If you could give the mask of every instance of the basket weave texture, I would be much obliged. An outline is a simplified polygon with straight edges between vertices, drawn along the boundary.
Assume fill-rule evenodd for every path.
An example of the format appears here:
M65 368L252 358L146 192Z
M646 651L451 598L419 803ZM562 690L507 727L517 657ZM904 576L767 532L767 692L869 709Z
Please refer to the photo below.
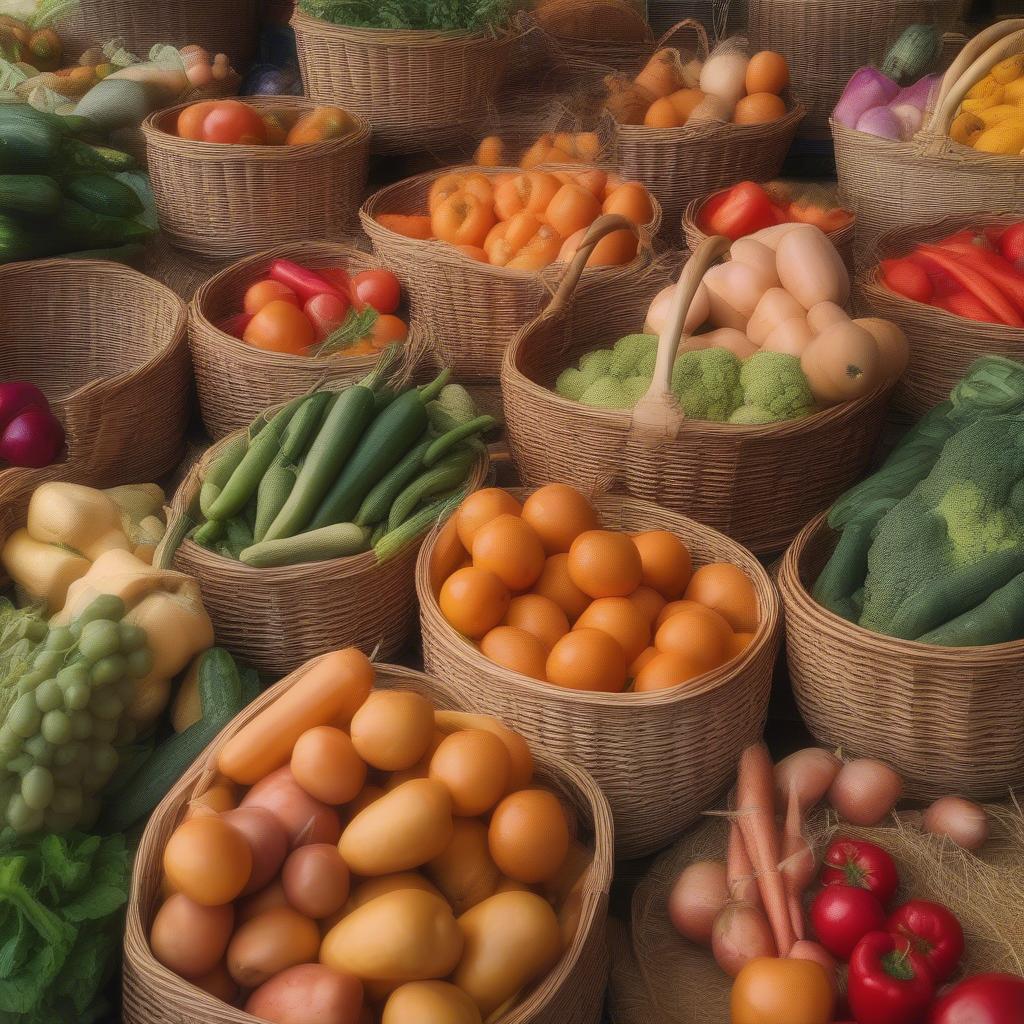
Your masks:
M884 422L887 388L807 417L774 424L743 426L681 418L677 405L668 425L647 422L635 411L588 407L559 396L551 389L559 373L586 352L606 346L640 326L660 283L613 304L598 292L572 294L571 287L561 289L546 311L520 331L506 352L501 375L507 436L511 453L524 483L568 482L589 492L616 488L692 517L727 534L760 555L782 550L813 515L828 505L864 473ZM683 271L695 285L729 243L717 235L701 244ZM669 402L667 384L660 400Z
M324 242L307 242L279 248L244 258L218 273L199 287L189 308L189 340L203 422L211 436L216 440L235 430L248 426L259 412L301 394L323 381L325 386L340 388L359 380L372 370L379 356L350 356L302 357L258 349L219 329L216 325L240 311L246 288L265 275L274 259L287 258L311 269L345 266L357 272L379 265L366 253L346 245ZM426 341L422 331L412 325L400 359L390 377L395 382L409 377Z
M429 562L437 534L431 534L421 549L416 575L425 667L456 690L468 704L506 720L530 740L587 769L599 783L613 810L617 858L641 857L661 847L681 833L720 795L732 778L740 751L762 735L780 631L780 606L775 588L761 564L746 550L714 530L649 503L616 496L602 496L594 502L605 528L626 531L667 530L679 536L689 547L695 565L724 561L739 565L754 582L761 618L754 638L740 660L722 666L687 685L657 692L612 694L568 689L530 679L493 663L443 619L430 579Z
M912 226L885 233L878 241L874 259L861 270L855 286L859 302L871 314L891 320L901 327L910 341L910 362L893 393L893 408L918 418L934 406L947 400L952 389L975 359L988 355L997 355L1019 360L1024 351L1024 329L971 320L930 305L915 302L889 289L882 283L878 260L907 254L917 242L938 240L962 228L977 225L1001 225L1020 221L1020 215L987 214L968 217L954 217L926 225Z
M372 150L376 153L414 153L452 146L476 133L501 82L516 35L511 32L486 32L365 29L331 24L296 12L291 21L295 33L299 62L306 94L318 103L336 105L362 117L373 127Z
M205 257L235 257L287 242L342 238L354 225L367 180L369 127L360 118L353 133L324 141L299 145L234 145L193 141L170 134L185 104L158 111L143 121L150 177L161 229L175 246ZM253 97L243 100L261 113L303 114L318 105L303 97Z
M1024 18L1000 22L970 40L943 77L934 112L925 120L925 126L909 142L893 142L831 122L841 196L857 216L856 256L859 267L869 260L881 234L891 229L933 222L938 214L950 216L989 212L996 208L1024 214L1024 161L1018 156L1003 156L980 153L951 141L948 130L966 90L984 77L995 62L1024 48Z
M340 647L354 646L385 659L402 652L414 633L416 613L414 567L422 536L384 564L378 562L372 550L355 556L289 566L257 569L213 553L186 538L174 554L173 567L198 579L205 603L219 642L261 672L279 676L294 670L310 658ZM210 448L173 495L167 533L182 516L197 520L199 488L208 468L227 442L227 438ZM470 480L470 489L479 488L488 475L488 456L482 453ZM163 553L158 548L155 563Z
M878 758L892 765L904 778L907 795L929 799L952 792L974 799L1002 799L1009 789L1024 786L1024 717L1020 712L1020 682L1024 661L1024 641L977 648L944 648L888 637L868 631L822 608L808 592L834 548L836 537L822 514L807 524L785 555L777 578L785 611L787 657L793 689L804 721L819 744L842 748L849 756Z
M465 382L497 382L503 358L510 339L546 306L565 267L557 263L537 272L513 270L477 262L442 243L406 238L382 226L375 218L382 213L424 213L430 188L436 178L450 171L480 171L491 178L510 169L463 167L418 175L377 191L365 203L360 214L364 231L370 238L376 255L408 283L409 296L419 319L430 324L436 338L438 359ZM649 236L657 231L662 211L655 205L655 219L641 231L637 258L623 266L589 268L584 274L581 291L600 291L609 307L635 293L653 273L653 261ZM618 220L614 227L629 227L627 222Z
M110 262L52 259L13 264L0 268L0 380L28 379L42 389L65 428L68 450L65 459L43 469L0 469L0 537L21 525L31 492L43 482L58 479L101 487L157 480L181 461L188 413L191 376L185 332L185 306L173 292L135 270Z
M300 668L267 691L232 720L168 794L150 817L135 859L124 946L124 1019L127 1024L256 1024L258 1019L218 1000L172 973L155 960L149 948L148 932L160 899L163 849L191 799L204 793L215 780L215 755L231 736L296 682L304 672ZM582 909L576 936L560 961L544 980L529 989L517 1003L493 1019L493 1024L598 1024L608 972L605 927L613 864L613 827L607 803L591 776L579 767L534 746L535 778L558 793L574 811L583 829L593 837L594 859L581 889ZM413 690L430 700L436 708L476 710L449 686L420 673L398 666L376 665L376 687Z

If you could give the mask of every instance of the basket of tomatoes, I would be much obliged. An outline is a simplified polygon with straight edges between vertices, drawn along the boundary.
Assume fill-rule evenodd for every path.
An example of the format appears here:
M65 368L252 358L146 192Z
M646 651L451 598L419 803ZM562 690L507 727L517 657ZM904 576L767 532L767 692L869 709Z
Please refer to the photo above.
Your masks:
M496 383L504 351L512 335L544 308L567 261L585 246L590 250L581 288L600 287L610 303L630 295L654 272L650 237L660 226L660 207L645 187L596 169L530 170L469 166L422 174L381 189L366 201L359 216L377 255L406 279L418 316L426 317L437 331L439 356L462 380ZM597 226L602 214L619 214L617 221Z
M339 239L353 224L367 178L369 127L361 118L337 107L321 107L302 97L261 97L207 101L174 106L151 114L143 123L150 177L161 229L175 246L202 256L223 257L241 256L275 244L310 239Z
M391 369L392 380L408 380L425 345L422 331L410 325L402 284L393 272L382 268L369 254L335 242L304 242L274 249L242 259L214 275L197 290L189 309L189 340L203 422L215 440L251 422L259 411L299 395L323 381L332 388L355 382L369 372L385 347L399 342L404 348Z

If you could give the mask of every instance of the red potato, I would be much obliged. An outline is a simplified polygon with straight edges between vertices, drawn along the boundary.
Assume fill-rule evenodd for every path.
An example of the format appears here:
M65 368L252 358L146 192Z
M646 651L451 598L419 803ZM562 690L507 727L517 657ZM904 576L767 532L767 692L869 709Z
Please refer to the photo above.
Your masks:
M340 819L334 809L310 796L296 783L289 767L283 767L271 773L254 785L242 801L242 807L263 807L276 816L287 831L291 847L307 843L336 843L341 833Z
M309 963L290 967L263 984L250 995L244 1007L245 1012L273 1024L359 1024L363 1007L363 991L361 982L354 976L337 972L320 964Z

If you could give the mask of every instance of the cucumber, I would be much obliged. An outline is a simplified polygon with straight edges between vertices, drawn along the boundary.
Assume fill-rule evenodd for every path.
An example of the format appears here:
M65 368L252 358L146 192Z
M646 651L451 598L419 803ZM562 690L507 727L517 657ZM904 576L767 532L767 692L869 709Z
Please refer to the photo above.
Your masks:
M91 211L73 200L65 199L54 224L55 234L64 240L63 248L69 250L112 247L144 240L153 234L153 230L141 223L130 219L108 216Z
M13 171L45 167L57 156L62 140L60 132L47 120L25 105L0 106L0 171Z
M444 455L458 444L466 440L476 434L485 432L497 425L497 420L489 415L482 415L459 425L436 438L428 449L424 456L423 462L426 467L430 467L436 464Z
M298 471L275 458L264 474L260 482L257 494L257 513L253 531L254 540L258 542L264 539L267 531L286 502L296 481Z
M456 451L413 480L398 496L391 507L388 517L388 530L394 530L406 520L422 500L448 491L464 482L475 457L472 451Z
M415 513L394 530L387 531L373 546L379 563L383 563L396 556L408 545L456 510L469 491L468 486L460 488L454 493L439 499Z
M201 486L199 501L200 509L203 515L209 518L209 510L242 460L247 450L250 441L244 432L227 443L215 461L209 468Z
M409 483L420 473L423 467L423 456L434 440L428 432L371 490L362 503L353 521L358 525L366 526L385 521L394 501L405 487Z
M15 174L11 175L0 175L0 209L30 216L44 216L54 214L60 209L63 199L59 186L54 179L45 175L31 174Z
M55 129L50 129L58 140L57 151L54 155L61 169L66 173L101 171L110 171L114 172L132 170L136 168L136 162L129 154L107 147L92 145L73 138L66 137L62 139Z
M38 232L33 231L15 217L0 212L0 264L34 258L44 255L50 251Z
M370 531L351 523L343 523L329 526L290 537L257 543L240 552L239 560L248 565L259 568L274 567L320 561L351 556L369 550Z
M214 545L224 537L224 522L217 520L208 520L193 531L190 538L199 545L210 550L214 550Z
M133 217L144 211L144 206L134 190L107 174L97 172L76 175L67 179L64 184L64 193L70 198L93 212L115 217Z

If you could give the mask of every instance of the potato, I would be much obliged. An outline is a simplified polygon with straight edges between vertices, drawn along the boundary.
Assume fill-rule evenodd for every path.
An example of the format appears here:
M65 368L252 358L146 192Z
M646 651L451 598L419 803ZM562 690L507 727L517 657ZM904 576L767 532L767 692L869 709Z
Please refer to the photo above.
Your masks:
M245 1012L273 1024L352 1024L359 1024L363 1000L362 984L353 975L338 973L322 964L306 963L286 969L263 984L252 993L245 1004Z
M407 782L376 800L353 819L344 830L339 843L339 851L351 871L358 876L370 877L415 869L438 855L449 845L453 832L452 803L448 790L441 783L428 779L416 779Z
M445 850L426 865L426 873L442 892L456 914L461 914L493 894L501 873L489 854L488 829L486 823L474 818L459 818L455 820L453 837Z
M246 922L235 933L227 949L227 965L232 978L242 987L253 988L261 985L277 974L294 965L316 961L321 936L315 922L289 907L270 910Z
M475 1004L468 995L455 986L443 981L410 982L396 990L389 998L384 1008L381 1024L480 1024L481 1016Z
M181 976L192 979L201 977L214 969L221 960L231 936L234 919L234 911L231 905L212 907L202 906L179 892L170 896L159 909L153 922L150 939L153 953L157 960Z
M452 972L462 955L463 935L448 905L436 896L419 890L399 890L379 897L353 911L336 924L324 938L320 951L320 961L339 972L352 974L364 981L382 981L401 982L442 978Z
M349 910L356 909L377 898L388 893L404 889L418 889L432 894L443 899L442 894L431 882L416 872L402 872L398 874L379 876L361 881L352 890L349 901Z
M465 940L465 950L451 981L470 995L485 1018L525 986L537 980L554 966L562 953L562 940L559 922L550 905L541 897L531 893L507 892L489 898L465 913L457 921Z

